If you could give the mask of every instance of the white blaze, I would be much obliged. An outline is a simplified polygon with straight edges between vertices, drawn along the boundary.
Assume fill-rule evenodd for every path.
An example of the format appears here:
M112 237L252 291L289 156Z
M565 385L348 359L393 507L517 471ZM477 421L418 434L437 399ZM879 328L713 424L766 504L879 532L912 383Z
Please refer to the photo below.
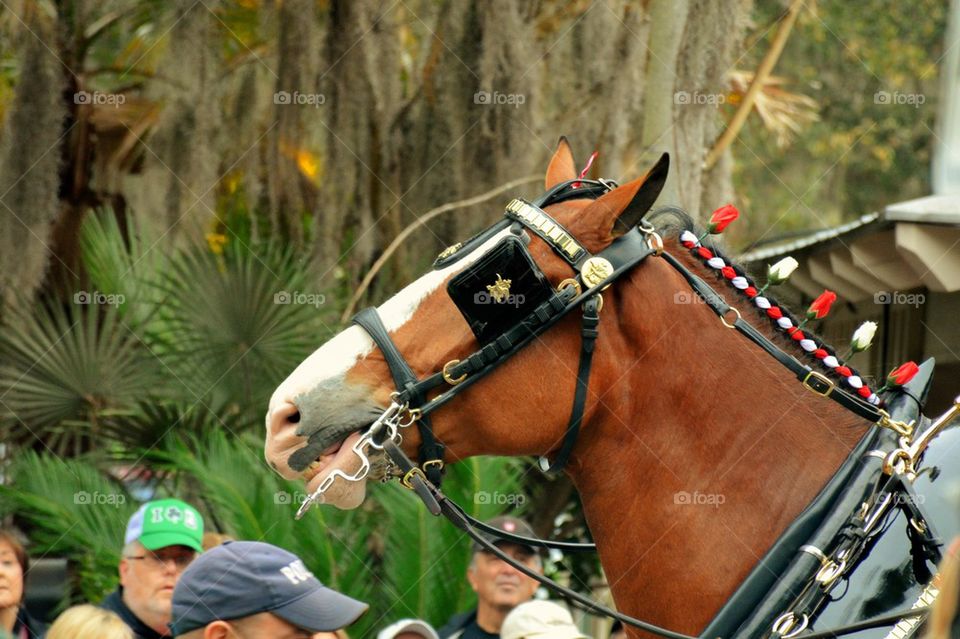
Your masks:
M374 343L365 330L353 324L324 344L299 365L277 389L271 398L267 421L276 404L286 401L290 401L326 380L342 375L373 350ZM404 288L377 308L388 331L394 332L404 325L414 314L423 300L437 289L448 277L475 262L510 231L506 228L490 238L471 252L445 268L428 272Z

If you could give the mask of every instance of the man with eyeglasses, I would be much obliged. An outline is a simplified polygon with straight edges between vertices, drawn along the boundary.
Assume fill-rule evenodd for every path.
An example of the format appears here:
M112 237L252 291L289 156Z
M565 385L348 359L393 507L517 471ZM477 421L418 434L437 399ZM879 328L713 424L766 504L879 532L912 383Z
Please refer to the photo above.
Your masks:
M131 629L137 639L159 639L171 636L168 625L171 620L173 592L181 574L202 550L203 520L195 508L178 499L162 499L149 502L140 507L128 522L119 568L120 586L102 602L101 606L118 614Z

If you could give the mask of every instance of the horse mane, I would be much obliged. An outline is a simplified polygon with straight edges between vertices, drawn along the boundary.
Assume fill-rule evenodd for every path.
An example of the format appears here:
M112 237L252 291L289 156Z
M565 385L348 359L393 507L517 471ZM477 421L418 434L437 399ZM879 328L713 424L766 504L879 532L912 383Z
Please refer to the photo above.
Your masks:
M801 361L817 363L815 370L824 371L835 379L843 381L844 377L803 349L777 326L774 320L737 289L716 270L708 267L679 242L679 234L685 231L691 231L699 237L705 233L705 229L698 225L688 213L679 207L665 206L652 212L645 219L655 226L666 242L675 246L683 260L701 276L712 284L716 282L727 282L723 287L713 286L718 292L731 291L735 293L732 299L727 294L728 302L738 302L737 307L748 306L755 326L786 352L795 356L799 353ZM736 274L746 278L750 286L759 288L750 272L741 266L712 240L713 236L708 236L701 243L735 270ZM855 375L866 381L874 376L866 378L842 361L841 357L833 347L824 342L820 335L806 325L802 331L831 355L835 357ZM784 317L788 317L795 327L801 323L787 306L780 303L767 291L762 295L769 300L772 306L780 307Z

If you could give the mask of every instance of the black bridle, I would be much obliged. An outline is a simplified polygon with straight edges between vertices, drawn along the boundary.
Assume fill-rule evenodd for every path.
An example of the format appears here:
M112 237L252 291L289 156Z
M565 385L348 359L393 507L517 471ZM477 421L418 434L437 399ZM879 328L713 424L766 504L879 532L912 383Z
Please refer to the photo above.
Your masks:
M549 472L560 472L569 460L582 424L594 348L600 325L601 292L650 256L660 256L679 273L727 327L738 331L785 366L804 386L819 396L827 397L864 419L895 431L905 426L891 419L887 412L848 392L780 348L748 322L706 282L664 249L662 240L650 224L642 221L595 255L585 250L544 208L570 199L597 198L617 185L608 180L577 180L560 183L530 203L515 199L508 205L505 218L471 241L465 249L471 249L509 226L517 235L524 230L539 236L577 272L528 314L466 358L446 363L441 370L421 379L413 371L390 336L375 308L364 309L352 321L365 329L381 351L395 383L394 403L403 407L420 432L419 467L391 438L381 437L376 442L398 468L404 485L417 493L433 515L443 515L485 549L543 585L588 610L670 639L694 639L607 608L529 569L502 551L483 534L493 535L503 541L570 552L594 551L595 545L546 541L518 536L487 526L473 518L440 491L443 469L444 447L433 432L429 415L488 374L577 308L581 309L581 351L571 412L561 445L551 464L541 457L541 468ZM812 639L836 636L888 624L927 613L923 607L872 618L838 629L803 635ZM441 254L437 264L446 265L452 257ZM442 391L428 399L428 394L442 387Z

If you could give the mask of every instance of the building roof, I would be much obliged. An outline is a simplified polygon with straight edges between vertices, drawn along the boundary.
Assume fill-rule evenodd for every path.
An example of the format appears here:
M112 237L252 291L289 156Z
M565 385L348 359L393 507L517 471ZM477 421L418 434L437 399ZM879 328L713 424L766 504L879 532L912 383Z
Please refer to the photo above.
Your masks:
M741 259L755 269L789 255L798 259L802 265L791 277L791 284L810 296L814 296L827 287L853 302L863 299L879 291L903 291L921 287L936 291L951 292L960 290L960 195L937 195L888 205L882 212L872 213L841 225L771 242L754 248L744 254Z

